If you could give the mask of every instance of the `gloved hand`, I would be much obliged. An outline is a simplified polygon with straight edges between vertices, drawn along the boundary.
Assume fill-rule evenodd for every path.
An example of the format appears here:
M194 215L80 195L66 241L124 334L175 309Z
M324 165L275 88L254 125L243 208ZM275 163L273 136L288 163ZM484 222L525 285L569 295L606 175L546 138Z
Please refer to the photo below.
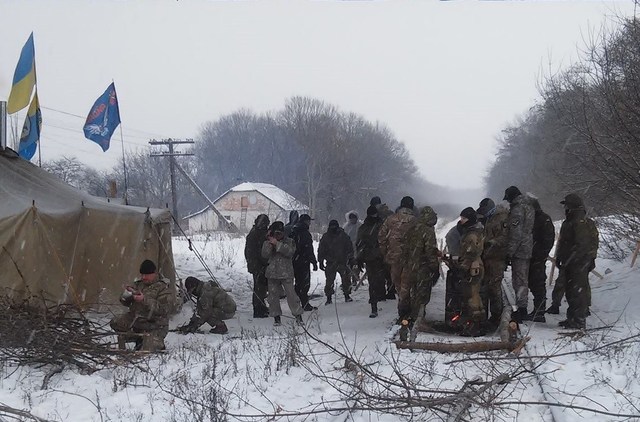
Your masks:
M505 259L505 272L507 268L512 265L512 257L507 255Z
M595 263L595 259L591 259L591 260L587 268L589 272L590 272L595 269L596 265Z
M313 271L317 271L318 269L318 264L314 262L313 264L312 262L313 267Z
M319 267L321 271L325 271L325 267L324 260L321 260L319 263Z
M188 324L184 325L177 328L177 331L182 334L195 333L198 329L199 327L191 322Z

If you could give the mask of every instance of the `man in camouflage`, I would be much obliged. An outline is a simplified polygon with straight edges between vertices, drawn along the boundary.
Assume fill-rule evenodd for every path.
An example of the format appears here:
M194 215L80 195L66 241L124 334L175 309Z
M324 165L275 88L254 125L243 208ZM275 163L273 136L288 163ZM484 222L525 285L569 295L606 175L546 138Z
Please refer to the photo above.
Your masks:
M386 203L382 203L380 196L373 196L370 201L370 206L375 206L377 211L378 218L380 219L381 225L389 216L393 215L393 211L390 210ZM385 299L390 299L392 300L396 298L396 291L392 281L391 276L390 266L384 261L385 271L385 282L386 290Z
M425 318L425 308L430 300L432 288L440 276L440 269L439 254L434 227L437 222L437 215L431 207L427 206L421 210L414 227L407 233L403 246L403 252L406 263L406 268L409 272L409 280L411 287L411 317L415 323L414 328L418 331L427 332L431 329Z
M411 287L409 279L410 273L406 267L402 248L406 233L414 226L416 218L414 212L414 199L406 195L401 201L400 207L396 213L388 217L381 226L379 233L379 244L386 263L390 265L391 278L398 294L398 307L399 321L410 318L411 311L410 292Z
M566 285L566 295L569 306L567 312L567 319L559 323L565 328L582 329L586 328L586 320L589 303L589 284L588 273L595 268L595 261L599 244L599 234L594 222L587 217L583 201L578 195L573 193L566 196L562 203L565 208L565 219L562 224L557 252L557 265L564 274Z
M511 265L512 271L512 282L516 297L518 311L513 314L512 318L519 323L527 319L528 315L527 311L528 299L528 279L529 267L533 245L533 229L535 214L530 197L522 194L516 186L511 186L505 190L504 199L510 203L510 210L508 220L509 233L508 233L506 265Z
M244 253L248 272L252 274L253 278L253 294L252 298L253 314L253 318L265 318L269 316L268 308L266 304L267 290L267 279L265 275L265 271L268 264L267 260L263 258L261 252L263 243L266 239L267 231L270 222L268 216L260 213L257 217L252 228L246 238Z
M499 324L503 308L502 297L502 280L504 276L506 256L507 255L508 219L509 212L504 206L498 205L490 198L484 198L480 203L477 211L480 220L484 225L484 245L482 258L484 270L484 277L482 283L483 302L486 312L490 313L489 322L496 328Z
M127 313L114 317L110 322L110 326L118 335L119 348L124 348L126 342L135 341L137 350L156 351L165 349L164 339L168 332L168 318L172 296L171 292L162 277L157 273L155 264L150 260L144 260L139 268L140 278L127 285L120 298L120 302L129 309Z
M456 270L461 280L463 297L463 310L462 314L463 326L462 336L478 336L483 334L482 327L485 317L485 312L480 294L480 290L484 274L483 264L481 257L483 252L484 242L483 233L484 229L481 223L477 221L476 211L469 206L460 213L460 220L462 228L462 236L460 244L460 255L457 262Z
M212 328L210 332L216 334L226 334L228 329L224 321L234 317L236 310L236 304L232 297L217 284L210 282L206 283L194 277L188 277L185 281L185 288L189 294L197 298L196 312L191 318L189 323L179 328L178 331L185 333L192 333L197 331L204 323L208 323Z
M333 295L335 292L335 279L337 274L340 274L342 288L345 298L345 302L353 302L350 296L351 290L351 273L349 269L354 261L354 257L353 246L350 238L339 225L338 220L330 220L327 231L321 238L318 249L318 260L320 269L325 272L326 282L324 291L327 299L325 305L331 304Z
M367 208L367 216L358 230L356 246L356 260L359 267L366 266L367 275L369 283L369 302L371 306L370 318L374 318L378 316L378 302L385 300L385 276L386 270L383 258L379 248L378 235L382 222L378 214L377 208L372 205Z
M533 295L533 302L534 308L527 318L536 322L547 322L544 314L546 310L546 262L555 241L555 229L552 221L549 215L543 212L538 200L534 198L531 202L535 212L533 231L533 242L532 255L530 263L528 287Z
M445 323L452 328L458 328L461 322L460 319L462 311L462 290L461 281L456 269L456 265L460 252L460 243L463 230L462 224L459 220L458 223L449 230L445 236L446 247L449 255L442 257L449 269L446 275L445 298Z

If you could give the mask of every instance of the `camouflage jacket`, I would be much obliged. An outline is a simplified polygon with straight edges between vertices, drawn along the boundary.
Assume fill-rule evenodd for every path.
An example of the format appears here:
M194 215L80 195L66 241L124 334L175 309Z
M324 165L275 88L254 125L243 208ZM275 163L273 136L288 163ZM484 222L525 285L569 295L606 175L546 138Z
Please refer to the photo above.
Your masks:
M325 260L329 263L346 264L354 257L352 241L346 233L340 227L336 233L326 232L322 237L319 243L318 252L318 261L321 262Z
M356 258L359 262L363 262L380 260L383 258L379 248L378 237L378 233L382 223L381 219L378 217L367 216L358 230L356 246Z
M262 246L266 238L267 228L259 228L254 225L246 238L244 253L248 272L252 274L257 274L264 270L268 263L268 260L262 257Z
M438 250L434 226L437 222L437 215L431 207L427 206L422 209L420 215L417 219L414 227L406 233L403 243L403 258L411 272L430 273L435 273L439 272Z
M236 303L230 295L216 284L210 282L206 282L201 284L196 292L198 297L196 309L196 314L191 320L192 324L197 324L198 327L206 322L210 321L214 315L216 309L220 309L226 314L233 314L236 310Z
M512 258L525 259L530 259L532 254L533 242L533 229L535 214L530 197L522 194L515 198L511 204L508 220L508 226L509 228L507 246L507 255Z
M596 258L599 244L599 234L594 222L590 219L586 217L586 213L582 208L571 212L562 224L558 244L556 255L559 266L578 266L587 265L592 260Z
M167 326L170 309L172 302L172 294L164 279L158 273L158 277L153 283L145 283L141 280L136 280L126 286L134 292L140 292L144 295L142 302L135 302L131 296L127 294L127 289L123 293L120 299L121 303L129 308L129 313L133 314L138 322L147 322L156 324L159 326Z
M481 278L483 275L483 267L481 258L484 244L483 227L481 223L476 223L476 224L463 230L461 241L460 255L458 259L458 266L462 271L465 278L477 276ZM474 268L475 269L480 272L474 274Z
M487 220L484 229L484 235L485 239L484 243L483 260L494 260L505 261L507 253L508 227L508 220L509 212L505 207L498 205L492 215Z
M268 260L268 265L265 272L265 277L272 279L292 279L294 275L292 259L296 249L295 242L290 238L285 237L274 245L273 245L267 241L263 242L262 249L262 257Z
M396 264L401 263L403 258L402 247L406 233L414 226L416 218L413 210L406 208L400 208L396 213L388 217L381 226L378 236L379 245L386 262L390 264Z
M378 214L378 216L381 220L383 222L389 217L394 214L389 208L386 204L377 204L376 207Z

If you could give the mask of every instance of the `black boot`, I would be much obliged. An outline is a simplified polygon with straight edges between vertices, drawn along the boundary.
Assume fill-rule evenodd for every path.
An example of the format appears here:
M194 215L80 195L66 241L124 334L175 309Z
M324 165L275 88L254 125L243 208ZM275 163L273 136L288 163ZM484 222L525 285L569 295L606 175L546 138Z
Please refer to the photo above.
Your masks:
M345 294L345 302L352 302L353 300L350 296L349 294Z
M326 305L332 304L332 297L331 295L327 295L327 298L325 304Z
M275 316L274 319L274 326L280 326L281 324L281 317L279 316Z
M377 303L372 303L371 306L371 314L368 316L371 318L375 318L378 316L378 312Z
M527 308L525 307L521 307L523 308L518 308L518 312L520 315L521 321L528 321L532 319L530 317L529 319L529 315L527 312Z

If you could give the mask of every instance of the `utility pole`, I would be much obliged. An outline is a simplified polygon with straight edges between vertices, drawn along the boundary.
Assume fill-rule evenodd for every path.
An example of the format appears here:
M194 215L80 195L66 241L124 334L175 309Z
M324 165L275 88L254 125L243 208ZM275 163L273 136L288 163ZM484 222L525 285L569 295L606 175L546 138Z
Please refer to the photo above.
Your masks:
M171 197L172 195L172 211L176 222L179 221L179 216L178 211L175 178L175 166L174 157L179 156L193 156L193 153L182 153L179 151L174 150L174 145L179 144L194 144L193 139L180 140L168 138L168 139L159 140L153 139L149 141L149 145L154 145L168 146L168 151L163 151L159 153L151 153L150 157L169 157L170 169Z

